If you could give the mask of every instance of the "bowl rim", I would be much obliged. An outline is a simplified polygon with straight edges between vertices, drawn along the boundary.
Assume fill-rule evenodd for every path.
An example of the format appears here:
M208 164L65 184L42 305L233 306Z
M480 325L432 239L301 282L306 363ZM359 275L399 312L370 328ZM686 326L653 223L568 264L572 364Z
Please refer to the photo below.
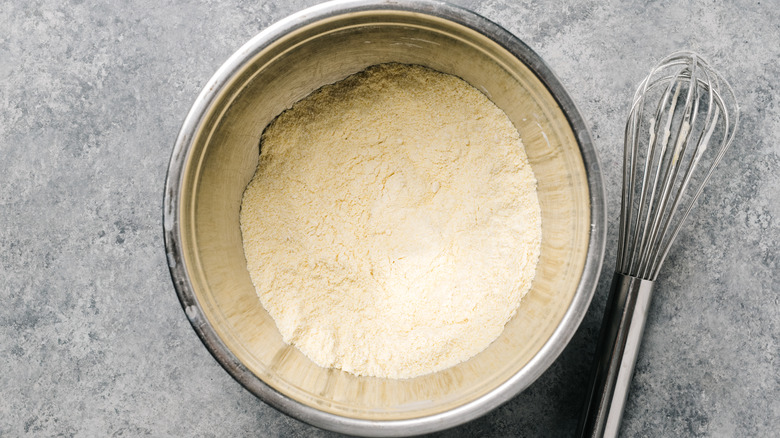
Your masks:
M589 130L582 116L556 76L540 57L523 42L499 25L472 11L439 1L425 0L335 0L311 7L282 19L256 35L235 52L213 75L196 99L184 121L175 142L166 177L163 206L163 227L166 252L171 277L181 304L193 328L214 358L239 383L263 401L281 412L312 425L337 432L370 436L390 436L422 434L454 427L479 417L508 401L530 385L554 362L569 342L581 323L591 302L599 277L605 252L606 232L606 206L599 161ZM582 277L569 306L556 330L530 362L513 376L490 392L473 401L441 413L405 420L364 420L346 417L318 410L289 398L265 383L241 363L221 340L206 318L197 299L183 258L179 218L179 206L183 173L195 135L222 91L248 64L255 55L286 34L324 19L340 15L373 10L404 11L428 15L462 25L489 38L528 66L546 87L558 104L571 127L579 146L588 181L590 208L590 235Z

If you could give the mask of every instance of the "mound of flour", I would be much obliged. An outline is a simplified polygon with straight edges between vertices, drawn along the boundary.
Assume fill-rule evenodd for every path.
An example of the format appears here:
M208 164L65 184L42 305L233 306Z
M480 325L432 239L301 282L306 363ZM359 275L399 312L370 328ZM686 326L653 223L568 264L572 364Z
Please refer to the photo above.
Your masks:
M394 378L410 378L453 366L484 350L502 331L531 285L540 251L541 226L535 179L516 129L504 113L477 90L458 78L418 66L383 63L314 92L278 117L263 133L259 166L243 197L240 220L248 268L262 304L275 321L285 341L296 346L315 363L361 375Z

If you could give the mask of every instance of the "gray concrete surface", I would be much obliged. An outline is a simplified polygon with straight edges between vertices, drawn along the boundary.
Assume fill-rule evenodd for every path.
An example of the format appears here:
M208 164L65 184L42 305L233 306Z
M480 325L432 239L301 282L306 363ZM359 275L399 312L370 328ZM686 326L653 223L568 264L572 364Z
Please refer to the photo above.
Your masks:
M164 178L175 135L195 96L218 66L246 40L278 19L315 2L311 1L276 2L235 0L215 1L133 0L125 2L8 0L0 3L0 436L333 436L276 412L243 389L215 362L194 333L180 307L167 271L162 240L161 209ZM622 429L622 436L663 437L690 436L775 437L780 423L780 273L780 104L780 7L771 1L588 1L554 2L458 0L462 4L505 26L535 49L557 73L590 124L602 161L610 211L609 242L601 283L584 323L558 361L529 389L489 415L438 436L482 436L560 437L573 435L615 256L623 127L632 90L659 58L681 47L701 51L733 83L744 113L739 135L683 231L659 279Z

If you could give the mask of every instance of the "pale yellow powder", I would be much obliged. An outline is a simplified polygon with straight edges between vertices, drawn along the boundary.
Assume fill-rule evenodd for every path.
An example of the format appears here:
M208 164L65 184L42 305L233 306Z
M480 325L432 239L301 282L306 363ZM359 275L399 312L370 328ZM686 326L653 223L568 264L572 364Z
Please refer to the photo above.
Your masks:
M532 283L540 250L541 226L535 179L516 129L504 113L478 91L460 79L418 66L386 64L369 68L338 83L323 87L279 116L263 134L259 166L243 197L240 220L248 268L261 302L274 319L285 341L294 345L320 366L339 368L354 374L405 379L451 367L479 353L498 337Z

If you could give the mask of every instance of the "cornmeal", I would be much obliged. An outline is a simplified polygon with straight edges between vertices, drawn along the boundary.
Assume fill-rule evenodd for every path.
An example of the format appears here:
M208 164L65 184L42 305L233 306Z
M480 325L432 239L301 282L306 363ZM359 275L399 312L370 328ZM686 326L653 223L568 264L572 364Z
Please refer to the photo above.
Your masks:
M382 63L320 89L285 111L267 127L262 137L259 165L243 196L240 219L248 270L262 304L272 317L286 342L294 345L315 363L360 375L406 379L451 367L479 353L498 337L531 286L540 252L541 224L535 179L517 130L503 112L477 90L459 78L418 66Z

